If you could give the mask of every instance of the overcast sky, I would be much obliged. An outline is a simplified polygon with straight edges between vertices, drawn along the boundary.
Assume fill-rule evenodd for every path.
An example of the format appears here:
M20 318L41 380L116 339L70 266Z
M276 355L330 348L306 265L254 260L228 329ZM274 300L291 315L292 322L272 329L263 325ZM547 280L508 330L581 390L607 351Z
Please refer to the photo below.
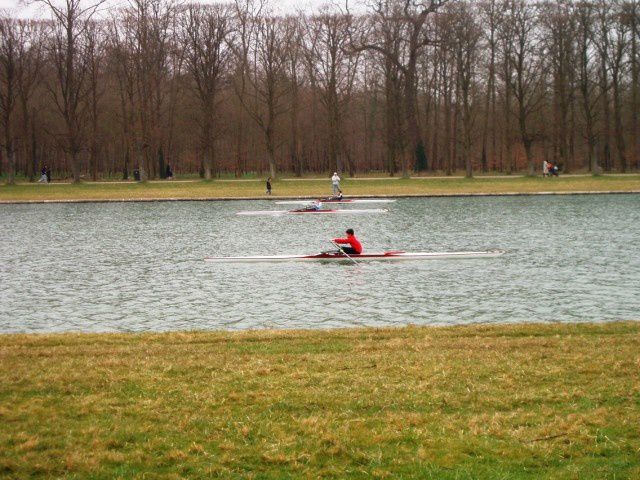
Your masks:
M335 0L269 0L269 4L274 10L284 12L289 12L293 13L301 9L306 11L315 10L319 7L327 3L333 3ZM20 0L0 0L0 9L11 9L14 15L22 17L26 16L31 17L38 16L42 16L42 13L38 14L38 11L42 12L42 7L34 5L25 5L25 2ZM106 0L110 6L124 5L128 4L127 0ZM208 0L199 0L203 3L221 3ZM342 5L345 0L339 0ZM351 0L350 3L355 3Z

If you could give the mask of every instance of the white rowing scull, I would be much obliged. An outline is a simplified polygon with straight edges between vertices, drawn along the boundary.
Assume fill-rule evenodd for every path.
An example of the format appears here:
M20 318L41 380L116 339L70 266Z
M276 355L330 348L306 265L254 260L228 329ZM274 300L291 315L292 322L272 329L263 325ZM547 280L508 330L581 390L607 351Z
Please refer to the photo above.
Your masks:
M343 210L337 209L322 209L320 210L284 210L262 211L245 211L237 212L237 215L269 215L273 216L288 215L313 214L358 214L381 213L389 211L385 209L347 209Z
M275 204L290 205L301 205L308 204L314 201L318 201L322 203L343 204L355 204L388 203L392 203L396 201L395 199L343 199L341 200L335 199L331 200L327 199L309 200L294 200L276 201Z
M377 252L357 254L347 256L341 253L324 252L312 255L288 255L254 256L216 257L206 257L204 260L208 262L276 262L321 261L350 261L351 258L357 262L364 261L397 261L420 260L463 259L485 258L498 257L506 252L502 250L486 251L438 252L415 252L393 251Z

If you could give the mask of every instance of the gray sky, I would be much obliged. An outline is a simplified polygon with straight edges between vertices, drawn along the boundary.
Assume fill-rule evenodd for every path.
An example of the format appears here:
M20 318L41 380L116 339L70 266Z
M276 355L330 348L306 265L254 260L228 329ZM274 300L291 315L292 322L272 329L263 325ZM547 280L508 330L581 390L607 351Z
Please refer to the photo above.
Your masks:
M289 12L293 13L300 9L307 11L311 10L315 10L324 4L332 2L334 0L269 0L269 5L275 10L279 12ZM8 9L12 10L13 15L23 17L35 17L42 16L42 7L35 5L26 5L22 0L0 0L0 9ZM127 0L107 0L108 4L114 6L127 4ZM220 3L205 0L201 3ZM341 5L344 0L340 0ZM353 0L349 3L354 3Z

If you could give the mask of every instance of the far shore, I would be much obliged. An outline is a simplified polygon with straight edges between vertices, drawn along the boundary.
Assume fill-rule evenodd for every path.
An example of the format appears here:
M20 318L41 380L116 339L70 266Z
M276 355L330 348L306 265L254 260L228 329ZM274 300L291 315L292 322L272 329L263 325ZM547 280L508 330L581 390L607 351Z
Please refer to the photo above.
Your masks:
M0 203L110 202L160 201L274 200L296 198L312 199L332 195L331 180L322 178L285 178L273 181L273 195L266 195L263 179L217 180L184 180L133 182L84 182L77 184L55 182L50 184L21 183L14 185L0 185ZM598 176L578 175L567 175L554 178L515 176L481 176L469 179L462 177L414 177L409 179L389 178L344 178L340 185L346 198L387 197L416 197L550 195L576 195L622 193L640 193L640 174L615 174Z

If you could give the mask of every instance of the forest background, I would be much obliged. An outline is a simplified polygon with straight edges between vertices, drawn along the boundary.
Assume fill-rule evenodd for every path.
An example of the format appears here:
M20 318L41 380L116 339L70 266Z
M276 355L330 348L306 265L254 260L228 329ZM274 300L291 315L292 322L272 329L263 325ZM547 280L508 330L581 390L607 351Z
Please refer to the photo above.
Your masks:
M171 0L130 0L116 7L80 0L36 0L49 19L23 19L6 10L0 17L0 173L9 184L22 176L33 181L45 163L57 178L83 179L130 178L134 168L145 178L163 178L168 164L175 173L209 178L231 176L327 173L412 175L465 171L467 176L491 171L535 173L544 159L560 165L563 171L622 172L640 168L639 101L639 69L640 0L423 0L372 0L355 5L350 2L326 6L314 13L277 14L265 0L237 0L233 3L193 4Z

